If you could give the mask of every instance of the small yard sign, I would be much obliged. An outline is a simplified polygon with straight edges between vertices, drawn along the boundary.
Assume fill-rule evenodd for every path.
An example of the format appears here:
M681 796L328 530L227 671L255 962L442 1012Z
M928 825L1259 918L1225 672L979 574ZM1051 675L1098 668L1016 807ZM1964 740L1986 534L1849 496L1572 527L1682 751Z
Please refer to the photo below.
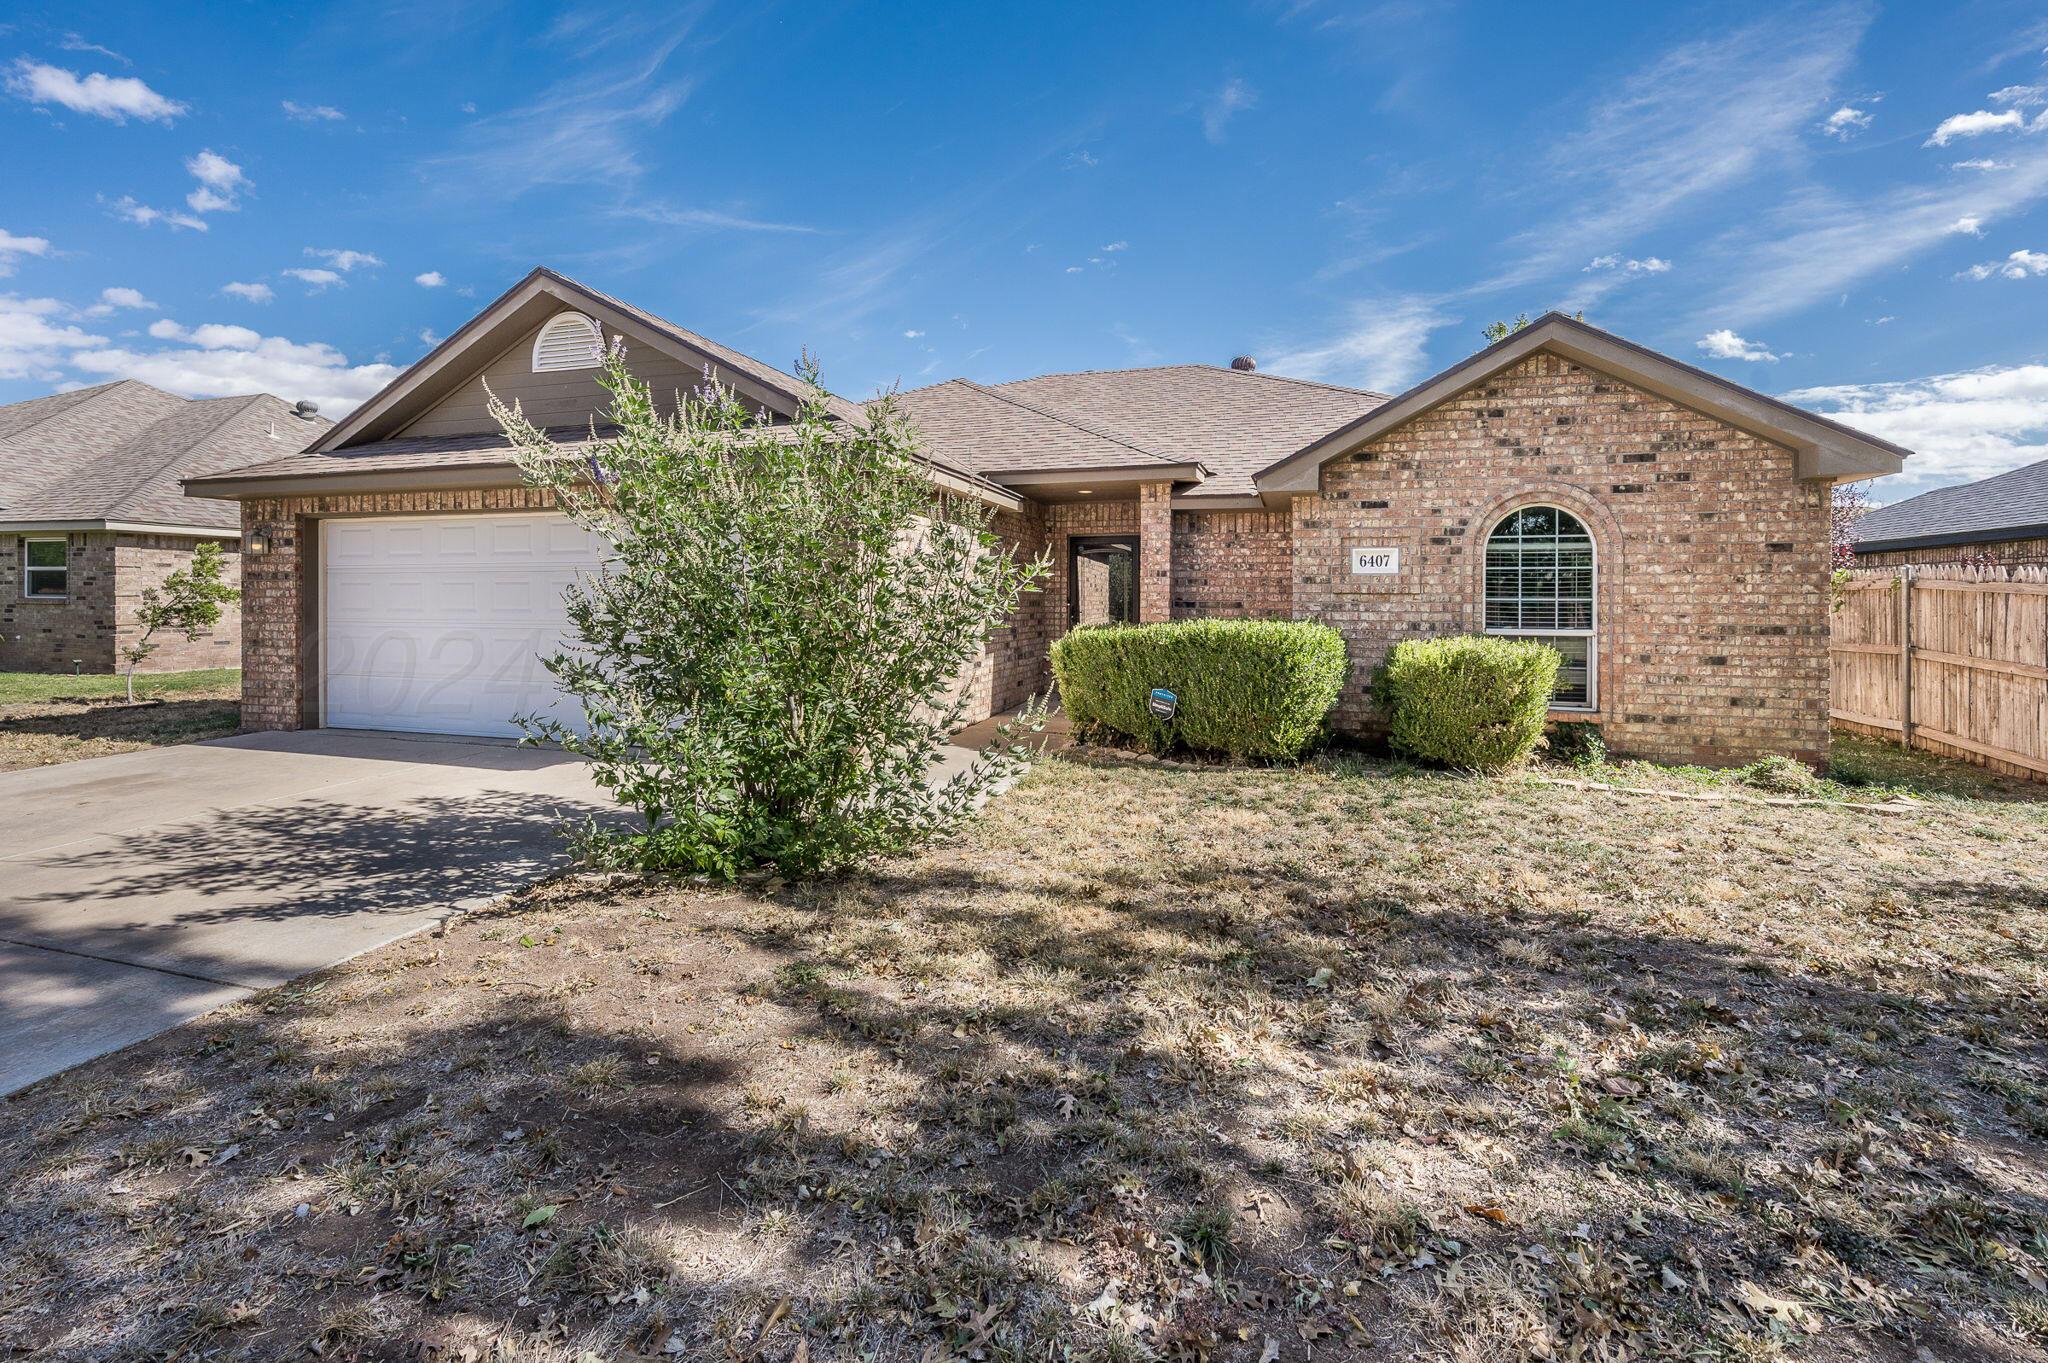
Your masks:
M1400 549L1396 547L1353 547L1350 552L1351 572L1355 575L1385 575L1398 574L1400 567Z
M1172 719L1177 711L1177 696L1173 691L1161 688L1155 688L1149 693L1148 708L1152 714L1162 719Z

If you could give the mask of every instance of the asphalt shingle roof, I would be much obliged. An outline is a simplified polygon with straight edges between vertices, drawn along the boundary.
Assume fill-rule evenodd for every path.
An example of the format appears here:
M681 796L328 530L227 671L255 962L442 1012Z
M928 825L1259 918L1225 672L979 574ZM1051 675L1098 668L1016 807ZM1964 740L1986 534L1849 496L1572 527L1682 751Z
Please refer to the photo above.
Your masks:
M208 473L253 479L355 474L368 472L411 471L445 468L510 466L516 462L512 444L502 433L494 431L417 437L398 437L325 452L302 452L253 464L221 467ZM544 432L559 449L574 449L614 435L616 428L581 426L550 427Z
M961 380L903 394L899 399L936 451L989 475L1020 469L1199 463L1211 472L1188 496L1243 496L1254 492L1253 474L1389 400L1379 393L1206 365L1184 365L1055 374L984 387ZM1009 399L1015 406L1005 409L988 398Z
M122 381L0 407L0 522L97 520L238 529L240 509L232 502L184 497L179 480L261 460L283 449L297 449L328 423L297 417L290 404L267 394L188 400L135 380Z
M2048 526L2048 459L1969 484L1940 488L1900 502L1872 509L1856 523L1858 547L1874 549L1888 542L1950 537L1963 542L1981 542L2021 535L2017 532L2040 533L2040 527Z
M958 379L897 395L897 404L920 436L927 451L984 475L1051 470L1075 470L1189 463L1197 461L1153 450L1075 415L1048 409L1025 396Z

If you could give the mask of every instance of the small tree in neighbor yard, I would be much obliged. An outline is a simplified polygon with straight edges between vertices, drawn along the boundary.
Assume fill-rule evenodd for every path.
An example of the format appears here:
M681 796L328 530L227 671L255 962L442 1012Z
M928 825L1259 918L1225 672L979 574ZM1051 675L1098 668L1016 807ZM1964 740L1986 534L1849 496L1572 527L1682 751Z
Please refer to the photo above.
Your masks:
M955 823L1023 762L1007 732L964 772L935 789L926 779L968 704L956 683L1047 564L1017 559L989 530L991 511L979 502L945 496L918 470L915 439L891 399L870 405L865 425L833 421L809 360L802 368L808 394L795 421L777 427L750 412L731 391L707 384L665 417L615 348L604 369L616 435L569 453L511 408L491 399L528 479L610 547L605 570L565 594L575 645L542 661L581 710L581 723L522 717L527 735L589 758L597 783L642 816L642 829L586 824L578 850L595 864L733 876L757 864L804 876L909 847Z
M142 589L135 619L139 631L132 641L121 646L120 653L126 664L126 700L132 704L135 699L134 683L137 667L161 647L155 636L164 629L178 632L194 641L220 621L224 605L240 599L240 591L224 582L222 549L218 543L209 541L198 544L187 567L169 574L159 586Z
M1489 345L1496 343L1526 328L1531 324L1531 320L1525 313L1517 315L1513 321L1497 320L1484 326L1482 330L1482 336ZM1571 313L1572 320L1583 322L1585 318L1584 310Z
M1830 563L1833 570L1853 569L1855 563L1855 545L1859 537L1858 522L1872 508L1862 483L1837 484L1832 490Z

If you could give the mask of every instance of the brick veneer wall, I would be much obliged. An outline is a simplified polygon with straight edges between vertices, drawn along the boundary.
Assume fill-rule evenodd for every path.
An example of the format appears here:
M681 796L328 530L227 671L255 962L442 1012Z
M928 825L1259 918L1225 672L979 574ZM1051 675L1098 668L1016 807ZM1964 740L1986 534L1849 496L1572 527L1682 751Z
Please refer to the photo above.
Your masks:
M56 535L0 535L0 670L64 672L108 673L124 667L118 650L139 633L133 617L144 588L160 585L166 576L186 566L199 537L97 531L70 533L67 537L68 595L62 600L26 598L22 591L22 540ZM193 642L181 634L158 632L159 648L142 667L147 673L237 665L240 648L240 611L231 604L214 630ZM237 582L237 557L230 540L224 543L227 582Z
M1045 604L1048 594L1043 585L1025 593L1009 620L992 630L977 659L960 683L968 699L963 721L969 723L1018 709L1032 696L1046 691L1049 685L1050 616ZM1012 553L1025 560L1035 559L1044 552L1046 536L1041 509L1028 501L1021 512L997 511L989 527Z
M108 532L75 532L66 536L11 533L0 537L0 670L63 672L108 673L116 666L114 627L116 570L115 536ZM27 598L23 593L24 539L67 538L67 597L61 600Z
M140 632L133 619L144 588L159 587L167 576L190 565L193 550L203 541L194 537L122 533L115 537L114 621L117 653ZM241 610L237 602L223 607L221 621L193 641L174 631L159 631L155 639L159 646L141 668L149 672L240 666ZM240 555L231 538L213 541L223 546L224 581L239 586Z
M1075 618L1075 624L1105 624L1110 622L1110 565L1106 560L1091 558L1077 558L1072 561L1073 586L1078 602Z
M1131 501L1051 503L1043 509L1046 546L1051 556L1052 571L1043 607L1048 629L1046 644L1066 633L1070 616L1068 601L1072 586L1068 579L1070 566L1069 539L1075 536L1114 535L1138 535L1138 503ZM1140 558L1144 557L1144 544L1140 542Z
M1337 713L1339 728L1370 733L1379 726L1362 690L1372 668L1398 638L1480 629L1482 538L1509 509L1529 503L1557 504L1578 514L1595 536L1599 567L1599 710L1592 715L1616 750L1667 760L1730 763L1773 751L1818 761L1827 749L1829 512L1825 486L1797 481L1792 452L1553 355L1541 352L1324 467L1320 491L1293 506L1296 616L1328 620L1346 635L1354 673ZM1346 550L1361 545L1400 547L1404 561L1397 575L1353 577Z
M1912 549L1858 553L1854 566L1861 568L1912 565L2025 565L2048 564L2048 539L2035 538Z
M1289 618L1293 602L1292 523L1288 511L1174 512L1173 517L1173 618L1226 617Z
M1137 511L1140 551L1138 563L1138 620L1143 623L1163 622L1172 619L1173 548L1171 499L1172 485L1166 481L1140 484Z

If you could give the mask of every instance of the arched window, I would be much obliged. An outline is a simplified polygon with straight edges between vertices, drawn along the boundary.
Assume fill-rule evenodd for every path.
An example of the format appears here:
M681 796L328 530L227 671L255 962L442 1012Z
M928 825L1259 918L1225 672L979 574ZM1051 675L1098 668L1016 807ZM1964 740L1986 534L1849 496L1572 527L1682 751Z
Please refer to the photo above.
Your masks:
M541 329L534 342L532 357L533 373L601 367L603 360L602 342L598 324L588 316L574 312L563 312L550 319Z
M1510 513L1487 536L1484 576L1484 627L1487 632L1535 639L1555 647L1564 657L1552 703L1559 709L1593 709L1597 674L1596 549L1590 533L1577 517L1555 506L1526 506Z

